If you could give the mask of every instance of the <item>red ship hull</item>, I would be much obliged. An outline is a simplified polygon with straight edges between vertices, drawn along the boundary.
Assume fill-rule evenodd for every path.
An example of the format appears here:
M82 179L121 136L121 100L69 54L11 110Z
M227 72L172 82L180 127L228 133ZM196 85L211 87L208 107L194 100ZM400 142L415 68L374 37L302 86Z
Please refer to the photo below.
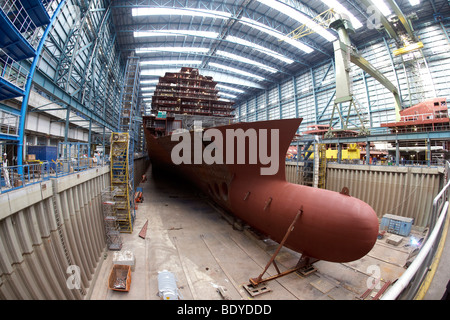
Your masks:
M299 212L301 213L284 245L289 248L309 257L334 262L347 262L359 259L368 253L373 247L376 241L379 227L377 215L369 205L358 199L336 192L289 183L285 178L285 154L300 124L302 119L276 120L234 124L216 127L226 138L226 131L241 129L245 132L250 129L257 132L278 130L279 134L278 171L272 175L261 175L261 169L269 165L259 162L250 165L248 153L245 164L207 164L203 161L199 164L183 164L175 165L172 160L172 150L180 141L173 141L172 135L156 137L149 130L145 129L148 152L154 168L174 171L191 181L220 206L255 229L268 236L275 241L281 242L289 227ZM267 150L271 150L272 140L267 140ZM147 120L144 116L144 128ZM235 144L234 152L239 148ZM225 137L224 145L228 142ZM191 138L195 133L191 132Z

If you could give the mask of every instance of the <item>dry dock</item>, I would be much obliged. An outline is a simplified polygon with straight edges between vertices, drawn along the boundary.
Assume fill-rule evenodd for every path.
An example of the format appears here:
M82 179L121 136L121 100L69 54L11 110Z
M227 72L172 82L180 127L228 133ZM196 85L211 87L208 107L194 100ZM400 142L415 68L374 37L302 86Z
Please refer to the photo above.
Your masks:
M240 300L252 299L277 300L347 300L364 299L372 299L387 281L394 282L404 271L404 265L414 248L410 243L410 237L404 237L399 245L387 243L388 233L383 239L379 239L373 249L362 259L348 263L334 263L319 261L314 264L317 271L304 275L293 273L266 283L265 293L253 297L242 287L249 283L249 278L257 277L261 273L277 247L275 242L258 240L246 229L236 228L217 210L210 204L206 196L185 183L165 177L153 177L150 168L147 173L147 181L140 184L143 189L144 201L138 204L133 233L123 235L123 250L129 250L134 253L136 260L129 292L120 292L107 289L108 277L113 264L113 251L107 252L91 288L90 299L97 300L159 300L158 291L158 271L167 270L175 274L181 300L219 300L223 299ZM301 255L283 247L276 259L277 264L281 272L294 266ZM139 232L148 220L148 225L145 239L139 237ZM274 267L270 266L264 278L277 273ZM379 284L371 291L367 288L374 282L374 278L380 279ZM413 230L412 235L419 239L424 236L417 230Z

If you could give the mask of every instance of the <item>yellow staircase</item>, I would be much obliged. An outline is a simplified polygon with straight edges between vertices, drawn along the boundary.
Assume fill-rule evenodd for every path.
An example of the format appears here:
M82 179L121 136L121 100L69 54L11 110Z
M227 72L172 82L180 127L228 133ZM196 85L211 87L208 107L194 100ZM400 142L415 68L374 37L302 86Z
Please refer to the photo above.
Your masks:
M117 220L119 227L119 231L122 233L132 233L133 226L131 213L134 203L134 199L132 193L133 191L130 185L129 150L129 134L122 132L113 132L111 135L110 159L111 177L111 186L116 192L114 198L116 209Z

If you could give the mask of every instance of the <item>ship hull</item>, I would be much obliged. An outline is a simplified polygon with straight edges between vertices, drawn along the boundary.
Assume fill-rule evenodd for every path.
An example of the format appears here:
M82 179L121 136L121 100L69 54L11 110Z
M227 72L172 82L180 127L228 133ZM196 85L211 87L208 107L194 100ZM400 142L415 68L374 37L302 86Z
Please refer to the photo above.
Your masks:
M285 178L285 154L301 122L301 119L276 120L233 124L213 128L224 137L222 145L233 145L231 149L223 148L223 159L232 160L221 163L207 164L204 159L196 163L193 155L189 163L174 164L174 148L178 148L180 143L173 135L156 137L145 129L148 153L155 170L162 170L181 175L193 183L220 206L255 229L280 243L297 215L300 215L284 245L289 248L311 258L335 262L347 262L356 260L367 254L375 244L378 233L378 218L373 209L363 201L341 193L289 183ZM272 174L262 174L262 169L273 165L258 159L257 163L251 162L250 149L250 138L246 140L245 150L247 151L244 163L239 163L237 156L239 147L237 143L232 144L226 134L231 130L244 132L257 131L257 144L261 148L261 141L268 143L266 150L273 150L275 142L279 152L276 159L270 159L278 164L276 172ZM278 140L261 138L262 133L278 132ZM189 132L191 147L195 150L196 132ZM202 143L202 151L209 144ZM234 157L226 158L233 151Z

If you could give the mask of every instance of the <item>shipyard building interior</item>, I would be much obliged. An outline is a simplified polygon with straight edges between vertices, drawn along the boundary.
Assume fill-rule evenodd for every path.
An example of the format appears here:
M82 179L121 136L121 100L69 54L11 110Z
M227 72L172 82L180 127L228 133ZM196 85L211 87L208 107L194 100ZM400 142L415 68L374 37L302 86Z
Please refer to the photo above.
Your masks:
M0 300L246 300L446 300L450 276L449 209L450 122L446 98L450 98L450 6L447 0L196 0L182 1L138 0L0 0ZM220 146L226 145L225 157L220 158Z

